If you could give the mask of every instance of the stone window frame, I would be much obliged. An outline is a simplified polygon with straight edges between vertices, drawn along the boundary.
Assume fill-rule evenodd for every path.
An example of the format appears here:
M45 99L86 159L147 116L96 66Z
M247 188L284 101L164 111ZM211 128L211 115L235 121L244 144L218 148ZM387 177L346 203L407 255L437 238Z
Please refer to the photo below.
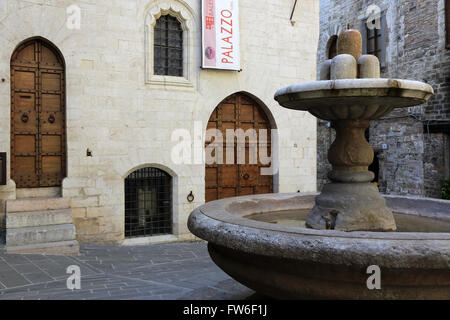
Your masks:
M329 58L329 51L331 43L332 38L336 37L336 39L341 32L343 30L341 25L339 24L330 24L326 31L322 34L321 35L321 39L325 39L326 40L321 41L324 45L324 46L323 50L320 50L320 59L328 60Z
M445 26L446 40L446 44L445 44L447 49L450 49L450 0L445 0L445 11L444 9L445 15Z
M155 51L154 70L155 75L161 75L181 77L183 76L183 31L180 22L176 18L169 14L160 16L157 20L154 28L155 34L155 40L153 46ZM158 41L156 41L158 33L159 29L159 35L165 35ZM158 59L157 56L159 51L161 53ZM178 63L174 65L174 61L178 61Z
M157 1L150 6L145 16L145 80L146 84L153 85L188 87L194 87L193 79L194 79L193 69L194 63L194 49L193 42L195 38L195 29L194 16L190 10L181 3L177 1ZM154 29L157 19L163 15L168 14L176 18L181 24L183 31L183 77L160 75L154 74Z
M381 33L380 40L381 47L379 59L381 68L385 68L387 65L387 56L386 58L387 52L387 10L381 10L380 21L381 24L380 35ZM360 27L362 37L363 45L363 54L367 54L367 39L368 35L367 30L367 22L368 18L364 17L361 21L361 29Z

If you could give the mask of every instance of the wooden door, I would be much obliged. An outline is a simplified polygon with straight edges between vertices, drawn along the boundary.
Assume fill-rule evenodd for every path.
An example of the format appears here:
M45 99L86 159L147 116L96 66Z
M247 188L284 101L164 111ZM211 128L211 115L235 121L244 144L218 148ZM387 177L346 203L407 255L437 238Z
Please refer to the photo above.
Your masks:
M64 63L57 50L43 40L35 39L22 44L14 53L11 60L11 176L18 188L35 187L49 187L60 186L66 172L65 118L65 76Z
M270 167L270 164L263 164L260 160L260 151L257 141L249 141L252 139L246 139L245 146L239 145L236 138L233 146L234 152L234 164L226 164L226 152L224 146L223 157L223 164L217 163L206 165L206 170L205 181L206 189L205 198L206 202L230 197L247 195L273 193L273 175L261 175L261 168ZM267 129L267 156L271 154L270 132L271 126L265 113L256 102L244 94L234 94L223 101L213 112L208 123L208 129L219 129L222 133L225 140L226 129L242 129L245 131L249 129L255 129L258 134L260 129ZM237 160L238 152L238 148L245 148L245 164L239 164ZM257 163L253 164L250 160L250 152L256 152L257 156ZM205 146L208 146L211 142L207 141ZM222 141L211 141L214 143Z

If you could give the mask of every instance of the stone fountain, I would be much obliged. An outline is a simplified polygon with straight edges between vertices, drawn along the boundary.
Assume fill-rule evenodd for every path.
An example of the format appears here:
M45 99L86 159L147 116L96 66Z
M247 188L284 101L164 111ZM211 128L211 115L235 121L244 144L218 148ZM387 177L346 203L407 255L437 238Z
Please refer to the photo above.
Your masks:
M408 107L423 104L433 95L433 89L427 84L415 81L394 79L380 79L380 65L376 56L362 55L361 34L355 30L345 30L338 37L338 56L321 64L319 81L299 84L279 90L274 97L284 107L308 112L321 119L328 120L336 131L336 139L329 151L328 158L333 167L328 176L332 182L325 186L321 194L275 194L232 198L211 202L195 210L189 218L188 227L197 236L207 241L210 254L215 263L235 279L260 293L277 298L291 299L308 298L359 299L450 299L450 201L392 196L381 196L375 184L371 183L375 175L367 169L373 160L374 152L366 140L364 133L371 121L387 115L395 108ZM367 284L369 266L378 266L382 272L381 289L371 289Z
M287 108L306 111L321 119L331 121L331 125L336 131L336 139L329 151L328 158L333 167L328 177L334 182L325 186L320 196L316 197L316 205L308 217L307 226L316 229L333 229L347 231L363 230L372 231L396 231L396 225L392 212L388 209L376 186L370 182L374 179L374 174L367 169L374 160L374 152L365 137L365 131L370 125L370 120L374 120L389 114L394 108L415 106L426 102L433 94L432 87L422 82L391 79L380 79L380 66L378 58L372 55L362 55L362 38L357 30L346 30L338 37L338 56L325 62L320 69L320 81L302 84L282 89L276 93L275 98L281 105Z

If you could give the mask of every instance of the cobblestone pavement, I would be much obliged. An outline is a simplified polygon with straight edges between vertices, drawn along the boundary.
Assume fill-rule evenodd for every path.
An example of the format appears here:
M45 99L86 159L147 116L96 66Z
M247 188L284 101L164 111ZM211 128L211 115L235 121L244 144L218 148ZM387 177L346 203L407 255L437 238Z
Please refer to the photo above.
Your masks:
M146 299L219 300L224 299L237 300L250 298L254 292L233 280L216 266L209 257L205 242L185 242L147 246L117 246L81 245L81 254L77 256L11 255L6 253L4 244L0 244L0 300L9 299L25 299L72 300L85 299L142 300ZM81 268L81 290L67 290L66 280L70 275L66 273L67 267L75 264Z

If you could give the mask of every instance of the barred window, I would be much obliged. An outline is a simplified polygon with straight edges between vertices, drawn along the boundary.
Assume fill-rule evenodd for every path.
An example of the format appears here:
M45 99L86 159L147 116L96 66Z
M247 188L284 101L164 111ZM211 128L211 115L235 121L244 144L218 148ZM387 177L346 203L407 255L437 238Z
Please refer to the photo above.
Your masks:
M133 172L125 180L125 236L130 237L151 236L168 234L172 234L172 177L165 172L159 169L150 167L146 167Z
M369 54L374 55L378 57L382 68L386 67L386 51L387 41L386 37L387 29L386 12L380 14L379 26L377 26L375 20L371 21L366 19L362 21L362 25L361 30L363 41L363 54Z
M367 54L374 55L378 57L380 57L382 43L381 45L381 33L379 29L375 28L371 29L367 28Z
M183 30L181 24L178 19L170 15L162 15L156 22L154 30L154 75L162 75L182 77L183 75Z

